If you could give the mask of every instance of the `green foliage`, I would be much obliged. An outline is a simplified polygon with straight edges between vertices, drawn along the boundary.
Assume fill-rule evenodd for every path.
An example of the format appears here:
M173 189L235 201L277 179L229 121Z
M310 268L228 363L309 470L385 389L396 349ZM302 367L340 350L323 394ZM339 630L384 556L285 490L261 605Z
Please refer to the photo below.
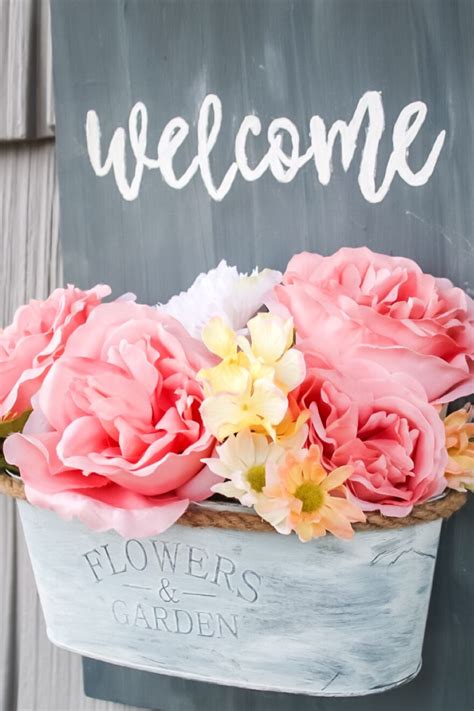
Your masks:
M16 416L11 419L4 419L0 420L0 439L4 439L10 434L17 432L21 432L32 411L28 410L24 412L19 416Z
M3 472L15 474L19 476L20 476L20 473L19 469L15 466L9 464L5 459L3 455L4 454L0 454L0 472Z
M3 455L3 442L7 436L13 433L22 431L31 413L31 410L27 410L19 416L14 416L9 419L0 419L0 472L4 471L18 475L20 475L19 469L16 467L8 463Z

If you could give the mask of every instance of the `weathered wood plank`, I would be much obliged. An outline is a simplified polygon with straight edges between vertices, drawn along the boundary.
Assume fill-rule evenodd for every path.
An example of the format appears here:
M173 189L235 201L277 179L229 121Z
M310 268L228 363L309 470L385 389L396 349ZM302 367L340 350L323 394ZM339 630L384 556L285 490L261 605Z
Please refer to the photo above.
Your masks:
M0 321L2 325L8 323L16 307L31 296L43 296L59 280L60 264L58 245L58 231L54 145L51 141L43 144L0 145ZM27 590L29 567L22 564L22 540L18 538L15 509L12 501L2 497L0 504L0 558L1 562L0 591L0 709L15 709L21 668L22 682L25 675L24 661L19 653L16 622L23 619L24 611L19 604L19 591ZM30 641L29 650L35 649L35 643ZM2 5L0 14L6 10ZM36 630L37 623L31 629Z
M86 698L83 693L80 657L55 648L46 637L45 627L21 527L17 522L13 500L0 496L0 710L6 711L119 711L125 707ZM4 144L0 146L0 321L2 325L9 322L16 307L31 297L43 297L62 281L62 274L58 233L57 187L53 140L39 143Z
M473 148L472 113L474 4L468 0L366 0L230 1L200 0L52 1L58 117L57 128L64 234L65 272L69 279L108 280L117 293L133 289L145 301L165 300L223 258L247 271L256 264L283 268L291 254L305 248L326 254L342 246L361 246L417 259L426 271L449 277L465 289L473 289ZM214 200L199 171L183 190L172 189L156 171L145 170L137 200L123 201L112 173L98 179L89 160L84 129L87 112L94 109L101 122L103 158L116 128L127 124L131 109L139 100L148 108L148 155L156 158L156 146L166 122L178 115L190 124L190 134L178 151L174 164L180 177L197 154L197 124L205 95L219 95L224 119L209 163L218 186L235 158L235 135L245 115L259 116L262 126L261 136L249 138L249 165L256 167L268 151L267 128L276 117L288 117L297 128L302 153L307 148L310 116L322 116L328 129L339 119L350 120L362 95L382 91L385 125L377 161L376 184L381 185L392 149L393 125L409 102L422 101L428 117L411 150L409 165L418 171L442 130L447 138L430 181L415 188L397 176L382 203L370 204L359 189L367 124L361 130L353 160L347 173L341 163L340 142L336 140L330 184L321 183L313 162L306 165L290 183L283 183L267 172L252 183L239 175L222 202ZM473 618L472 519L461 511L453 523L453 533L438 569L437 605L428 630L427 673L408 686L373 699L313 701L213 687L99 664L98 695L145 704L156 698L165 711L219 709L226 711L312 709L363 711L405 707L419 711L469 710L472 706L472 640L468 630ZM127 165L130 180L136 165L128 150ZM89 693L96 693L91 671Z
M0 156L0 277L2 288L2 297L0 309L2 324L8 323L15 309L29 298L46 296L61 280L58 229L58 204L56 194L56 178L53 141L37 144L2 145Z
M52 136L54 131L54 121L49 0L1 0L0 5L0 65L2 69L0 73L0 141L8 141L43 138Z
M0 709L11 709L15 695L16 665L15 634L16 606L16 537L14 500L0 497L0 559L1 563L0 588Z

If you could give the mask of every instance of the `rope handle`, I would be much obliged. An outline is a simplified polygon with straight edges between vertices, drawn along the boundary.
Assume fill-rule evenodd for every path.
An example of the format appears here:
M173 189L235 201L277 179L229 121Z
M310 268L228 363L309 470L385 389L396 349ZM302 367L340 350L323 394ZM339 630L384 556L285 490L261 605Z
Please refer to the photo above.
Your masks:
M365 523L353 523L354 530L363 531L382 529L395 529L436 520L440 518L447 519L465 504L467 497L467 493L450 490L446 495L440 498L414 507L409 515L401 518L386 517L376 512L369 512ZM181 525L195 527L212 527L220 529L261 532L276 532L272 526L257 515L244 510L239 511L237 506L235 511L220 511L203 504L197 505L193 503L177 522ZM3 472L0 476L0 492L14 498L26 500L23 481L19 478L14 478Z

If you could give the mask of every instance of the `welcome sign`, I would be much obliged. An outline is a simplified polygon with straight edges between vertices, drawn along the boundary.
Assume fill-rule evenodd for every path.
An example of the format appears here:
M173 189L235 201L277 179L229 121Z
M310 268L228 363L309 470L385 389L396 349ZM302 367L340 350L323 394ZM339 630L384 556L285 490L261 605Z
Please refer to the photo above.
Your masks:
M474 62L468 29L473 7L469 2L321 0L190 1L116 0L108 2L53 0L53 29L63 253L67 278L82 284L107 280L117 292L132 290L145 302L165 301L223 258L245 271L257 265L283 268L291 255L305 249L326 253L345 245L362 246L415 258L427 272L444 273L466 289L472 272L473 176L472 96L467 89Z
M306 250L327 254L342 246L369 246L372 250L414 258L426 272L446 276L472 294L474 261L474 131L473 127L474 5L466 0L163 0L52 0L52 18L62 247L66 280L85 286L104 281L111 284L116 295L132 290L145 303L165 301L223 259L247 272L256 265L283 269L291 255ZM202 639L200 632L213 630L213 638L232 644L243 631L239 605L255 611L264 599L255 571L238 570L227 584L216 558L207 561L205 584L186 574L190 552L180 549L175 568L188 586L158 567L170 564L165 552L130 544L128 551L85 550L81 563L96 591L120 579L110 571L145 563L155 571L154 603L146 602L148 591L108 598L110 623L125 634L141 626L147 635L165 634L174 641L191 625L189 637ZM441 598L430 627L425 660L430 672L405 691L384 696L384 711L399 708L399 700L418 710L443 711L449 705L459 709L468 703L453 674L438 665L442 649L453 649L453 664L467 679L465 650L459 646L451 618L456 603ZM211 608L182 604L194 598L183 593L209 592L216 575L233 608L228 613L212 608L212 619L198 614ZM349 707L351 711L381 709L380 700L364 700ZM267 711L270 706L251 697L257 711ZM274 697L275 708L287 710L293 706ZM441 550L440 571L452 564ZM235 710L229 697L215 706ZM472 534L467 528L459 535L467 546ZM175 603L161 599L158 591L180 599ZM314 708L300 700L294 702L299 711ZM136 687L131 701L139 704L141 688ZM459 608L465 616L469 605L459 597ZM326 708L347 708L329 701Z
M138 197L144 169L159 170L163 179L168 186L178 190L186 187L198 171L209 196L219 202L228 194L238 174L246 181L253 182L261 178L268 169L279 183L290 183L307 162L314 161L319 181L322 185L328 185L331 176L334 145L339 136L341 144L341 157L343 168L347 172L353 159L364 120L367 116L366 134L363 142L358 181L361 192L367 201L377 203L384 199L397 173L408 185L421 186L431 177L445 140L446 131L440 132L423 166L417 171L411 170L407 161L409 149L425 120L428 111L424 102L412 102L402 110L393 127L392 149L380 187L376 187L377 158L379 145L385 128L384 110L381 96L376 92L366 92L359 102L350 123L337 119L328 131L321 116L312 116L309 122L310 147L300 155L300 136L294 123L285 117L273 119L268 127L267 134L269 149L255 167L250 167L247 146L248 135L259 136L263 130L261 122L257 115L246 115L235 136L235 159L226 171L220 185L215 184L210 163L211 154L216 144L222 124L222 103L218 96L207 95L200 108L197 123L197 154L182 175L178 177L173 167L173 160L177 151L189 134L190 124L179 116L172 119L165 125L158 142L156 159L147 155L148 112L145 105L138 101L130 112L128 139L135 161L134 169L127 170L126 158L127 136L125 129L119 126L114 133L104 162L102 157L100 120L95 110L87 111L86 136L89 159L96 175L104 178L112 169L118 190L125 200L132 201ZM283 147L285 134L291 143L289 153L285 152ZM133 174L129 183L127 173Z

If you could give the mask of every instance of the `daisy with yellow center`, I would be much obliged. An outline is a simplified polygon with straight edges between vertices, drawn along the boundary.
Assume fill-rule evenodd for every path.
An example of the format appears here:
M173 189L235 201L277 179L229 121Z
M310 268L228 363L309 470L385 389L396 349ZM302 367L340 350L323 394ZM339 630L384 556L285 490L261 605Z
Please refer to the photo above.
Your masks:
M283 422L288 410L288 392L301 383L305 375L304 355L292 347L294 336L292 321L286 321L272 314L259 314L247 323L251 339L236 334L220 317L213 318L204 329L202 336L205 346L221 360L215 367L200 371L199 378L204 381L206 397L201 407L201 414L206 428L220 441L245 429L267 434L274 440L277 436L276 427ZM294 430L286 423L285 427L294 435ZM303 423L300 419L298 427Z
M445 474L449 487L460 491L469 490L474 492L474 423L472 419L474 412L474 408L470 405L451 414L444 419L446 435L446 446L448 453L448 462Z
M272 524L278 532L288 534L292 531L296 532L301 541L305 542L329 532L340 538L351 538L353 535L352 522L365 522L365 514L347 498L347 490L344 483L352 473L352 468L346 465L328 473L321 464L321 452L315 444L308 449L289 452L280 461L268 463L266 474L266 484L263 490L264 496L256 503L255 507L260 516Z
M213 486L212 490L227 497L236 499L246 506L253 506L263 497L262 493L266 483L266 469L268 462L277 462L284 456L285 450L277 444L272 442L263 434L254 434L247 429L231 436L224 443L216 448L216 457L202 460L208 465L212 472L226 480Z

